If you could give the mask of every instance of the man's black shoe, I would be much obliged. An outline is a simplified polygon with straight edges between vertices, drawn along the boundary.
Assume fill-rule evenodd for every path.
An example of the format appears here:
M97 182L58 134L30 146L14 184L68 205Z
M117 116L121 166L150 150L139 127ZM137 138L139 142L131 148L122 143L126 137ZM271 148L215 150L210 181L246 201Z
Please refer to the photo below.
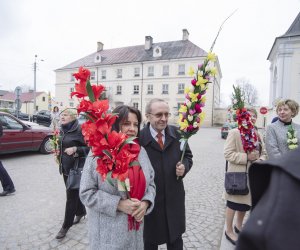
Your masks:
M69 229L70 228L61 228L57 235L56 234L56 239L61 239L65 237Z
M4 192L0 193L0 196L6 196L11 194L15 192L15 189L11 189L13 190L2 191Z

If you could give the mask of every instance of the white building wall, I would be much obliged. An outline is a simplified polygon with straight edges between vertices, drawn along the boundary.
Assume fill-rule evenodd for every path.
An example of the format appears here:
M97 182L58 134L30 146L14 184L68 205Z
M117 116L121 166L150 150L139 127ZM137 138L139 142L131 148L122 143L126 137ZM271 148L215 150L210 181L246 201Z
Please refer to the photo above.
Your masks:
M272 53L269 59L271 63L270 70L270 106L274 106L277 99L284 98L289 98L295 100L300 103L300 41L300 37L295 37L291 38L282 38L276 41L276 44L274 45Z
M191 65L195 70L199 63L203 63L203 58L199 58L163 61L155 61L139 63L133 63L113 65L106 65L96 68L89 68L90 71L95 71L95 80L91 80L91 84L102 84L107 88L107 93L111 108L115 108L119 104L133 105L133 103L138 103L138 107L144 117L146 103L153 98L161 98L168 101L172 115L170 122L177 123L177 116L178 103L183 103L185 99L183 94L178 94L178 83L184 83L188 87L191 83L192 77L187 74ZM73 70L56 71L56 83L55 100L59 103L60 109L72 106L76 107L78 103L77 98L70 99L70 89L75 87L75 81L71 82L71 74L77 72L78 68ZM214 107L219 104L220 86L220 75L217 75L214 91L211 82L206 95L206 106L204 109L206 116L203 126L211 126L212 122L213 96L213 90L216 99ZM180 64L185 64L185 75L178 75L178 68ZM162 84L169 84L169 94L162 94ZM163 65L169 65L169 76L163 76ZM148 76L148 66L154 66L154 76ZM134 77L134 68L140 67L140 76ZM134 85L139 85L139 94L133 94ZM147 93L149 83L153 85L153 94ZM117 85L122 86L122 94L117 96ZM117 78L117 70L122 68L122 78ZM101 71L106 69L106 79L102 79Z

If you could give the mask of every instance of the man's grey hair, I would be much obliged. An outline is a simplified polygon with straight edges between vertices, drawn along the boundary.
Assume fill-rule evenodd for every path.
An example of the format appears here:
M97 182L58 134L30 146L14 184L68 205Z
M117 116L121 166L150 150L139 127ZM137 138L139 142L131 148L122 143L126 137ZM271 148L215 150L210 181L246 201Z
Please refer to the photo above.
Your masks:
M147 104L145 108L145 114L150 114L151 112L151 107L153 103L159 102L163 102L167 104L168 106L168 104L165 100L158 98L154 98L150 100Z

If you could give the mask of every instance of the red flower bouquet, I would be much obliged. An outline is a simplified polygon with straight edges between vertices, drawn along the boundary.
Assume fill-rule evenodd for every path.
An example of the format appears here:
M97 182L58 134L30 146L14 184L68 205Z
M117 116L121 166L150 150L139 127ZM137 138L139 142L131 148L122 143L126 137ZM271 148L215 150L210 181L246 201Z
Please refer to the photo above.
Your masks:
M106 180L113 186L112 178L118 180L118 182L126 192L129 198L136 198L140 200L143 196L145 191L145 178L138 161L138 157L140 150L140 146L134 142L135 137L130 137L120 132L112 131L112 126L117 118L117 114L108 113L109 105L108 100L102 98L105 88L103 85L91 86L89 79L90 77L90 71L80 66L79 72L74 74L75 78L80 82L75 84L75 91L71 93L71 97L75 96L79 98L80 102L77 108L78 113L84 113L89 120L82 125L82 133L86 142L91 148L93 155L98 158L96 171L101 175L103 181ZM133 229L138 230L140 224L135 221L133 217L128 216L129 230ZM124 183L128 178L131 182L129 187Z
M244 100L241 91L240 87L238 85L237 87L233 86L234 90L233 97L232 96L233 107L236 111L236 117L238 125L238 129L239 129L243 146L244 151L247 153L252 151L256 149L258 141L257 135L256 135L254 126L251 121L251 116L250 114L244 106Z

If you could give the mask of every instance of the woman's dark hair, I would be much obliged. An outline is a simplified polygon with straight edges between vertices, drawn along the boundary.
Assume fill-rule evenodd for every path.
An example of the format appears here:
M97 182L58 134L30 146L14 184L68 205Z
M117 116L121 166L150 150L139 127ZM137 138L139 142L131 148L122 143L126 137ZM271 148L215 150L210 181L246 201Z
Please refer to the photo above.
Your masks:
M118 116L118 117L112 127L112 130L119 132L120 130L120 124L127 120L128 118L128 114L131 113L135 114L137 116L138 124L138 132L137 136L139 136L140 130L141 120L141 114L139 110L133 107L132 107L125 105L120 105L113 110L112 113L116 113Z
M53 112L60 112L59 111L59 110L58 106L54 106L53 108ZM56 111L56 110L57 110L58 111Z

